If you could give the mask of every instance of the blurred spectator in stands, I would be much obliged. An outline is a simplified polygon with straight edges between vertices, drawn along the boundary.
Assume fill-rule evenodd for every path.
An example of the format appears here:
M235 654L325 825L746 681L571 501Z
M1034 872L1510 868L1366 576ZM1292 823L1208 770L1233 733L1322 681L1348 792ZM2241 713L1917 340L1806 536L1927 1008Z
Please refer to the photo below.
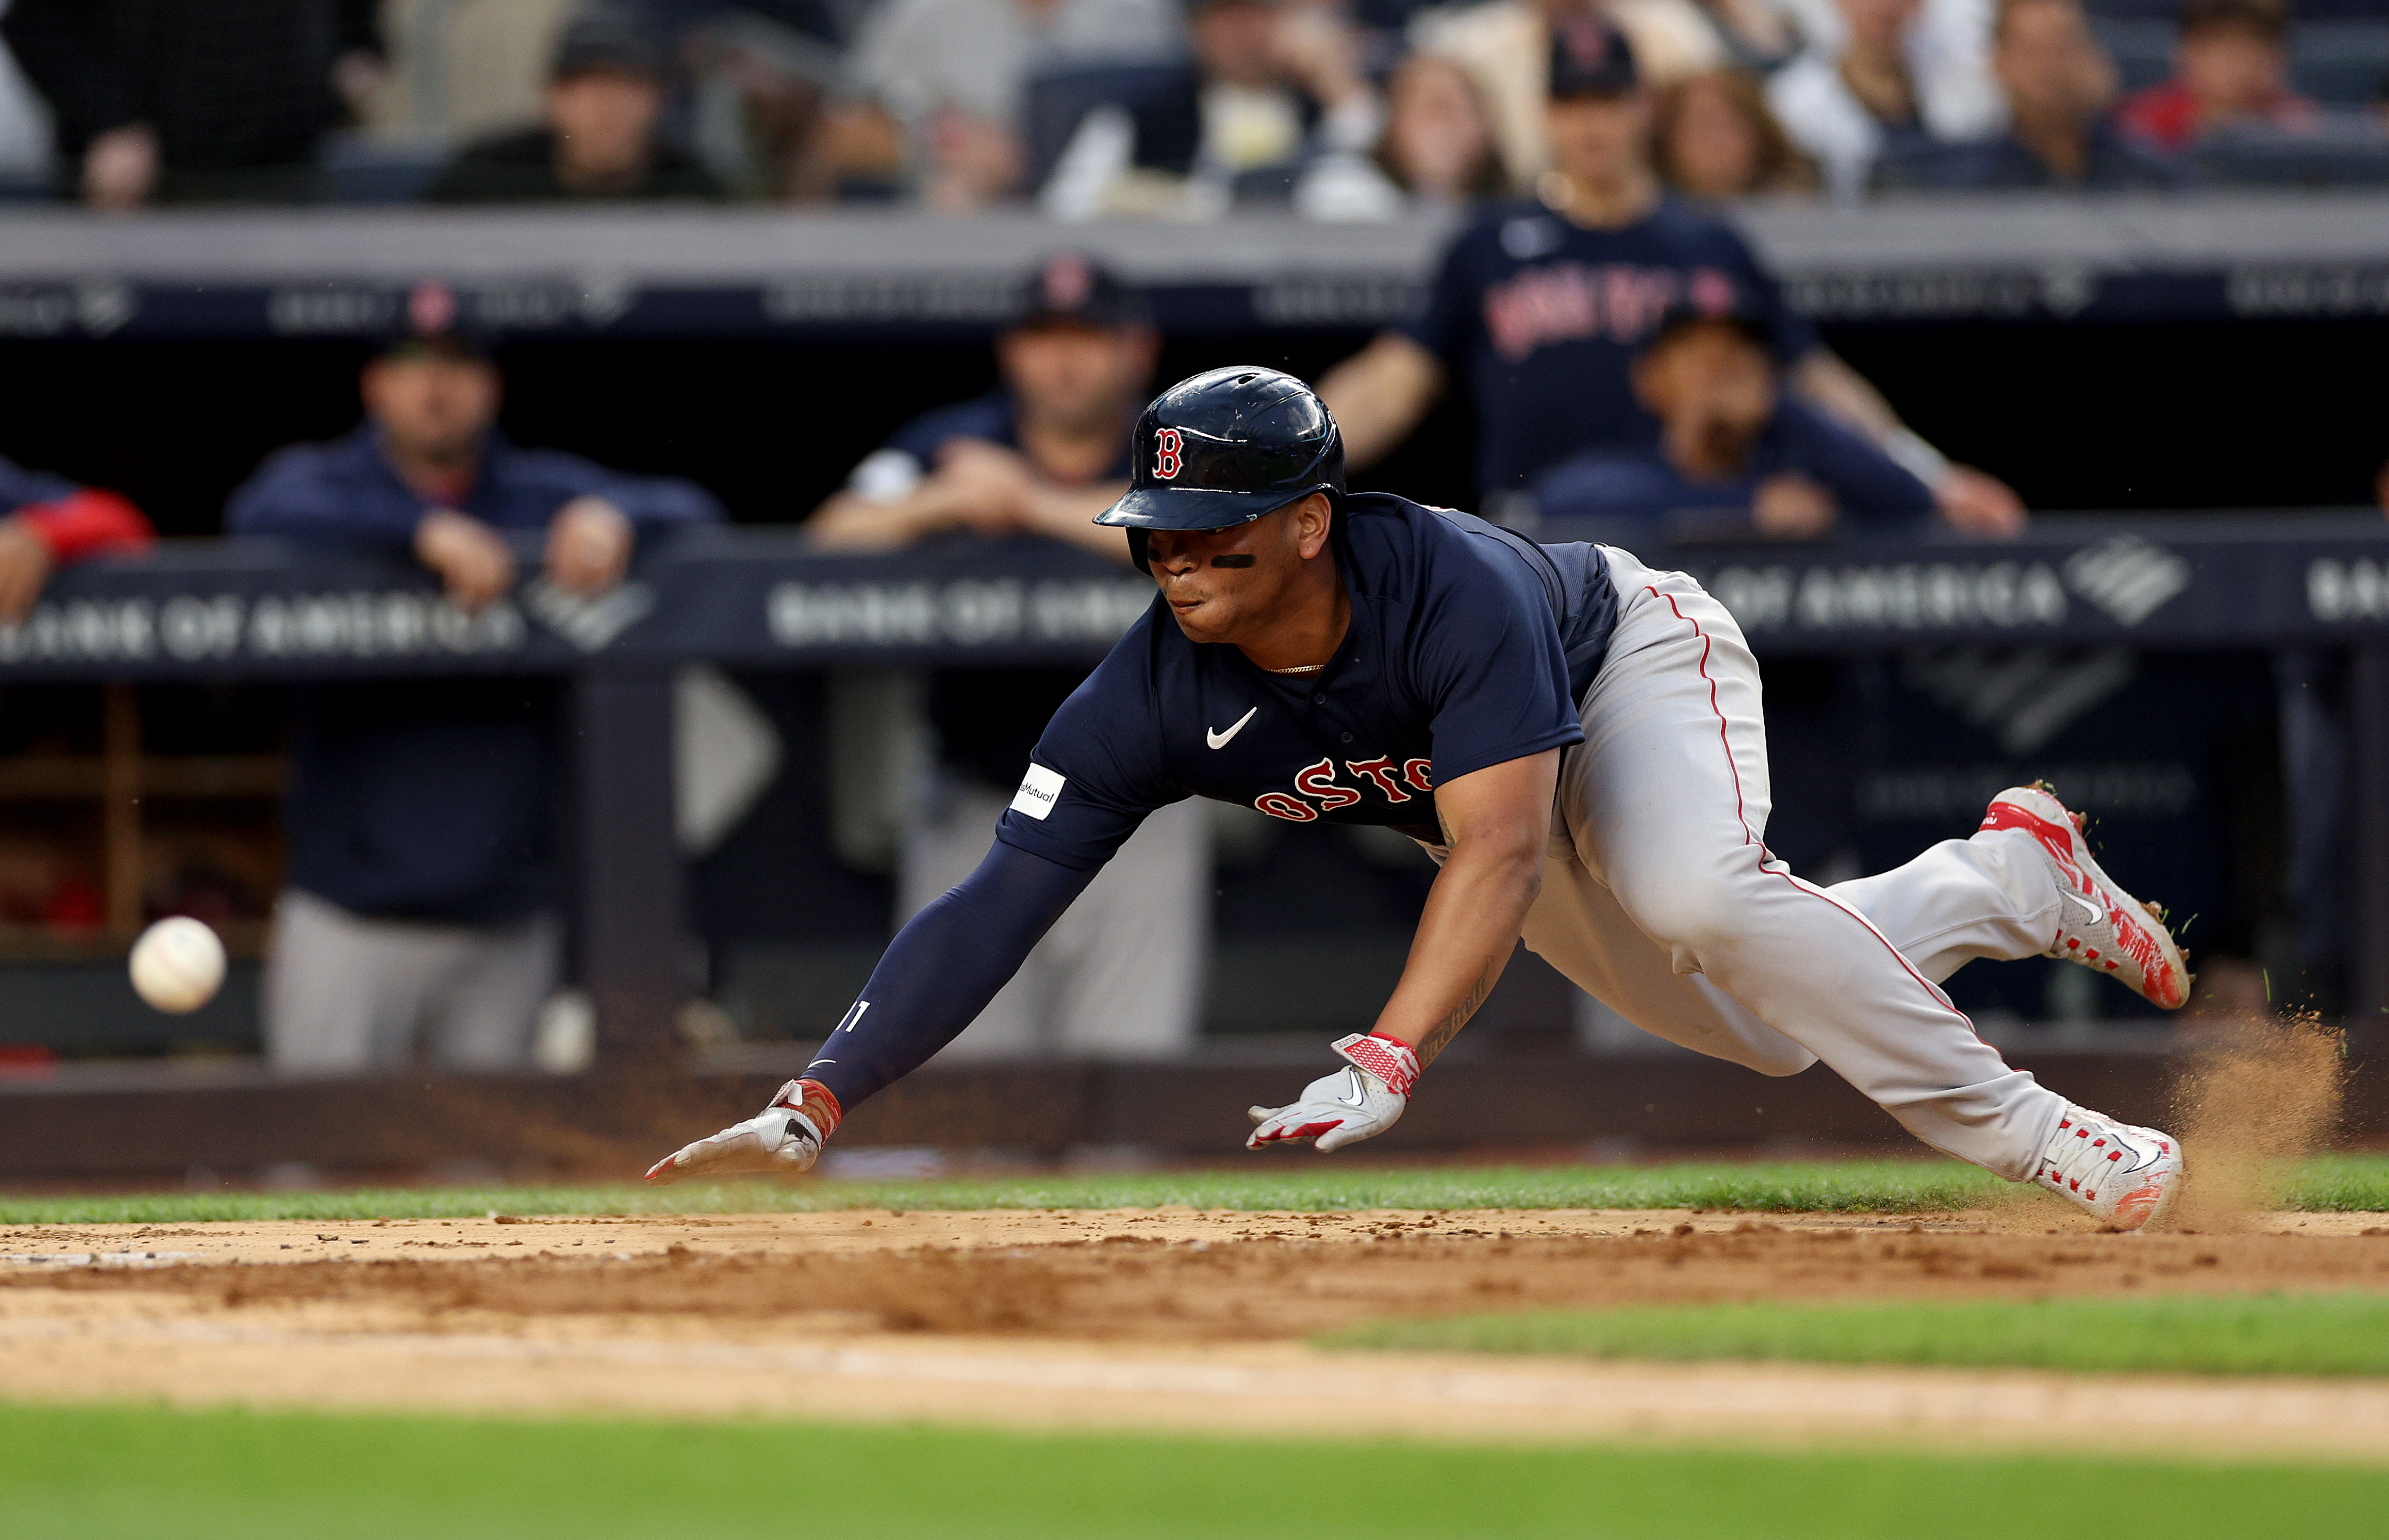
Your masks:
M1875 161L1888 149L1931 142L1980 138L1999 127L2003 114L1981 42L1948 15L1948 4L1929 10L1923 0L1831 0L1834 27L1768 83L1768 99L1794 142L1824 169L1828 187L1836 197L1854 197L1865 191Z
M558 43L549 76L546 126L489 137L466 148L434 180L423 195L428 201L456 203L528 203L581 199L710 199L724 197L723 187L693 157L659 136L658 126L663 105L662 63L655 43L632 13L610 6L592 6L572 19Z
M818 202L851 189L839 159L841 121L830 109L846 80L846 52L865 8L864 0L644 0L644 9L688 73L684 108L692 147L703 162L742 197Z
M1180 16L1172 0L887 0L864 19L850 59L852 82L863 98L838 115L836 157L848 174L875 172L893 182L910 175L926 207L956 213L984 207L1019 193L1026 166L1020 134L1024 83L1035 72L1069 63L1154 63L1175 57L1182 46Z
M558 775L555 685L530 680L448 680L313 685L298 693L285 819L288 884L276 907L265 983L264 1025L271 1063L285 1072L402 1070L421 1047L448 1067L495 1070L525 1065L536 1012L558 983L563 932L552 851ZM474 613L508 601L518 567L506 530L540 532L543 578L560 605L596 598L622 582L640 534L722 518L715 501L690 482L623 476L570 454L515 448L495 428L502 378L470 334L454 327L454 297L426 285L409 305L409 326L361 375L366 422L339 440L279 451L227 503L229 529L410 555L440 577L450 603Z
M1632 366L1634 396L1661 426L1655 446L1595 450L1563 463L1539 480L1535 494L1542 515L1600 517L1618 523L1620 542L1631 543L1635 530L1663 539L1747 537L1812 540L1850 525L1872 529L1910 528L1932 518L1935 503L1929 489L1865 438L1783 391L1767 312L1748 307L1714 312L1683 303L1674 307Z
M53 139L51 113L17 65L4 36L0 36L0 193L21 197L46 189L53 179ZM0 0L0 18L9 9L9 0Z
M1766 77L1790 61L1799 52L1804 37L1795 17L1782 0L1693 0L1714 27L1731 65Z
M1237 200L1288 201L1316 218L1375 217L1386 211L1385 185L1363 159L1381 136L1383 106L1361 70L1358 36L1337 14L1321 6L1272 0L1189 0L1188 26L1193 56L1174 85L1148 93L1139 107L1099 106L1083 118L1039 197L1046 212L1062 219L1085 219L1111 213L1209 218Z
M1654 93L1654 159L1662 182L1693 198L1723 199L1769 195L1805 195L1817 190L1816 168L1795 147L1770 110L1756 80L1741 70L1718 70L1690 76Z
M1373 159L1376 167L1409 207L1426 210L1458 209L1505 191L1506 183L1482 94L1469 71L1447 57L1419 53L1405 59L1392 73L1386 87L1386 122Z
M389 70L364 114L365 128L382 141L454 146L541 121L555 47L579 0L383 0L380 14L389 49Z
M0 26L19 65L51 107L64 189L92 207L120 210L152 202L275 202L308 199L316 192L315 147L325 131L355 113L379 80L381 48L372 0L15 0Z
M96 554L141 552L148 547L154 535L147 517L130 502L115 492L81 487L60 477L25 470L0 458L0 625L17 625L28 617L55 567Z
M2078 0L2000 0L1994 36L1994 70L2009 101L2011 121L2007 134L1974 144L1891 146L1878 165L1878 186L1981 189L2076 187L2100 190L2180 187L2188 181L2183 168L2156 151L2142 146L2119 128L2109 110L2117 88L2114 64L2090 32Z
M893 549L939 538L995 541L1024 535L1086 547L1126 564L1127 542L1090 521L1128 488L1131 428L1146 398L1159 344L1140 303L1115 277L1081 255L1053 256L1026 286L1020 315L996 340L1003 386L990 395L917 417L856 467L847 489L824 503L808 526L819 544L845 550ZM1146 1057L1183 1051L1193 1040L1208 925L1210 889L1207 821L1194 800L1155 813L1039 945L1024 968L947 1053L971 1058L1054 1052ZM926 703L936 759L911 813L901 849L900 923L966 876L988 853L997 819L1016 792L1048 719L1087 674L1087 668L942 669L930 677Z
M1419 15L1411 28L1415 49L1449 57L1470 70L1488 101L1498 145L1514 190L1529 191L1552 161L1545 118L1547 68L1554 22L1583 14L1603 16L1629 38L1646 83L1656 85L1727 65L1730 53L1707 13L1692 0L1463 0Z
M2203 134L2240 124L2301 131L2319 125L2319 114L2315 102L2288 89L2288 16L2277 0L2185 0L2179 17L2174 79L2139 92L2123 103L2116 116L2127 129L2165 152L2179 154Z
M1588 448L1655 444L1660 425L1634 398L1629 363L1670 304L1687 299L1712 308L1742 304L1769 314L1771 342L1794 392L1867 435L1928 483L1951 522L1964 528L2005 533L2020 527L2025 514L2013 492L1990 477L1947 462L1907 427L1868 383L1822 346L1730 223L1663 192L1648 158L1649 104L1625 38L1591 15L1566 22L1553 38L1549 119L1559 168L1543 182L1540 200L1498 207L1461 232L1444 252L1424 311L1328 374L1319 388L1340 422L1349 467L1363 468L1389 452L1419 422L1450 379L1462 382L1476 412L1480 507L1489 517L1509 518L1513 501L1554 464Z

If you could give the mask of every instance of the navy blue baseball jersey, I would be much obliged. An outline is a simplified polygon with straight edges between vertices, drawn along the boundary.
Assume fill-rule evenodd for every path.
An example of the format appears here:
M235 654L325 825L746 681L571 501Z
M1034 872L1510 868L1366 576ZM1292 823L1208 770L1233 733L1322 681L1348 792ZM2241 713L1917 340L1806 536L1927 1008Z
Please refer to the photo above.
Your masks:
M1382 494L1352 495L1334 552L1352 605L1346 637L1322 673L1286 676L1257 668L1236 646L1190 642L1159 598L1050 722L997 834L1002 842L1074 870L1100 866L1154 808L1194 795L1240 803L1285 821L1387 824L1438 839L1433 788L1479 769L1582 741L1577 705L1603 657L1617 603L1598 547L1581 544L1543 547L1469 515Z
M1537 203L1515 203L1494 210L1458 235L1445 253L1424 309L1403 329L1467 385L1476 419L1478 490L1489 496L1520 490L1548 467L1586 449L1614 444L1640 447L1656 442L1657 424L1632 397L1629 365L1670 306L1685 300L1718 314L1738 311L1761 317L1778 357L1788 363L1818 347L1812 326L1784 304L1780 287L1729 223L1670 196L1631 225L1600 231L1578 226Z

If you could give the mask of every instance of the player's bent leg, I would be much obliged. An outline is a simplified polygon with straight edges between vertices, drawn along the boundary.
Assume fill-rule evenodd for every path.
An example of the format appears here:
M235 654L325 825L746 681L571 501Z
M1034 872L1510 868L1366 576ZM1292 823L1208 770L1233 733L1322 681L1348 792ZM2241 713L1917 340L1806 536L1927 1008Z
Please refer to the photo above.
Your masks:
M1831 894L1866 915L1929 978L1938 984L1973 959L2013 960L2040 955L2063 958L2109 974L2163 1008L2176 1009L2187 1001L2190 974L2157 910L2116 885L2089 854L2079 822L2046 786L2010 788L1994 797L1982 825L1970 839L1944 841L1894 871L1834 885Z
M1616 553L1612 566L1626 601L1609 658L1583 703L1587 741L1564 762L1559 808L1585 870L1681 972L1698 972L1769 1027L1811 1051L1926 1142L2014 1179L2037 1179L2109 1223L2130 1228L2162 1215L2182 1179L2178 1145L2165 1136L2089 1114L2009 1067L1930 980L1855 908L1796 878L1762 844L1769 797L1757 666L1730 615L1686 576L1656 573ZM2106 1179L2085 1175L2090 1162L2104 1163Z
M1572 982L1640 1029L1682 1047L1776 1077L1798 1074L1818 1062L1815 1054L1770 1026L1704 975L1675 972L1671 950L1656 943L1629 917L1613 894L1572 855L1546 861L1542 891L1528 914L1522 933L1525 945Z
M1974 960L2013 961L2044 953L2055 928L2060 899L2040 861L2012 839L1940 841L1897 869L1832 885L1830 896L1861 913L1928 978L1937 985Z
M1770 1028L1817 1055L1927 1143L2014 1178L2031 1178L2064 1103L2025 1074L2010 1069L1929 980L1857 911L1793 876L1762 845L1769 797L1757 667L1730 614L1685 575L1655 572L1619 552L1611 562L1623 602L1609 656L1583 703L1587 740L1564 762L1559 808L1584 867L1680 973L1700 974Z

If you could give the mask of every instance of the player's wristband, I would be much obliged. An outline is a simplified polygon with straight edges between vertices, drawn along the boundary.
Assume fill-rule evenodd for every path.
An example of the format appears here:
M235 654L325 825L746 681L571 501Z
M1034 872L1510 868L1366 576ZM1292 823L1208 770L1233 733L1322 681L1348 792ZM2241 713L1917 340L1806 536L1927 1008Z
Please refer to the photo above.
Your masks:
M1334 1050L1383 1083L1396 1095L1408 1097L1423 1070L1413 1047L1389 1037L1373 1033L1349 1035L1331 1045Z
M843 1113L837 1097L820 1082L807 1077L787 1083L772 1104L798 1113L813 1125L821 1140L826 1141L842 1121Z
M1936 489L1950 468L1950 463L1945 455L1911 429L1901 427L1880 445L1889 458L1914 476L1929 489Z

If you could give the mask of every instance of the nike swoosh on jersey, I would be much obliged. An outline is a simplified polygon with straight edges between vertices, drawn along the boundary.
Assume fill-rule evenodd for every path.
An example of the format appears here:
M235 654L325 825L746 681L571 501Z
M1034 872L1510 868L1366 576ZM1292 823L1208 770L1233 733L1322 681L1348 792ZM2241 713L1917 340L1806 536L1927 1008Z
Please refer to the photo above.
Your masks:
M1208 747L1217 750L1223 747L1235 737L1258 712L1258 706L1250 708L1228 729L1222 732L1206 728L1206 736Z

